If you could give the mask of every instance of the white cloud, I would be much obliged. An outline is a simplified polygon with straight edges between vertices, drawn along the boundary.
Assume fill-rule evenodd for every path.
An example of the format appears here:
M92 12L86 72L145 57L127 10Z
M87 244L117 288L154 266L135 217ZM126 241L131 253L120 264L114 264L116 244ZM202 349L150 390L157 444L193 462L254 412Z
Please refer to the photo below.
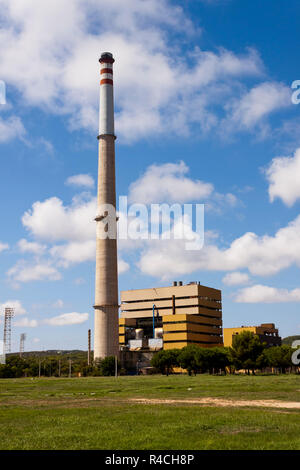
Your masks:
M57 259L62 266L67 267L71 264L76 263L81 263L87 261L91 261L95 260L96 252L96 240L88 240L81 242L71 242L67 244L63 245L57 245L51 248L50 252L53 257Z
M218 210L222 207L232 207L236 205L238 201L235 195L230 193L226 194L221 194L215 191L213 184L188 177L189 167L182 161L178 163L154 164L148 167L142 175L134 182L130 185L128 198L130 203L140 203L144 204L161 203L185 203L191 201L206 202L206 208L211 209Z
M269 183L269 196L272 203L275 198L279 198L288 206L292 206L300 197L300 148L298 148L293 157L278 157L273 159L266 171L266 175Z
M32 235L39 239L53 242L63 240L71 240L75 242L80 242L95 239L96 235L96 225L94 220L96 213L96 198L85 200L78 198L73 198L73 203L69 206L64 206L63 202L58 197L53 197L42 202L38 201L33 204L32 209L26 212L22 218L23 225L30 231Z
M34 338L33 340L33 344L34 343L36 344L40 342L40 339L38 338Z
M51 263L39 260L39 264L47 265L53 269L53 264L66 268L73 264L89 261L94 261L96 252L96 224L94 220L96 213L96 199L89 196L87 200L85 195L74 197L71 205L64 205L60 199L54 197L41 202L39 201L34 203L31 210L26 212L22 218L23 224L35 238L45 240L52 242L64 241L66 243L60 244L55 244L49 247L49 253L51 257ZM35 244L22 241L21 245L24 251L26 250L38 253L39 247L44 246L38 243ZM120 272L125 272L129 267L123 260L120 264ZM17 281L21 275L16 276L16 271L20 271L23 266L21 263L18 270L10 271L10 276L12 273ZM55 272L49 271L49 275L55 276ZM22 270L22 278L24 277L23 268Z
M244 303L271 303L294 302L300 302L300 287L292 290L284 289L280 289L263 285L255 285L250 287L244 288L239 291L238 292L235 297L235 302Z
M29 242L25 239L21 239L18 243L18 247L21 252L24 253L32 253L38 255L40 255L44 253L46 249L46 245L42 245L36 242Z
M291 95L290 88L280 83L274 82L265 82L257 85L247 92L239 99L234 100L233 102L228 104L228 114L224 122L225 129L235 131L240 129L245 130L250 130L259 124L262 125L266 117L273 112L291 105ZM266 131L262 128L261 127L262 132Z
M79 175L75 175L68 178L67 179L65 184L68 185L79 187L93 188L95 183L93 177L88 174L77 174Z
M71 312L73 313L68 313L53 317L46 320L45 321L46 324L53 326L61 326L79 324L86 322L88 320L89 314L87 313L83 313Z
M23 260L19 260L12 268L10 268L7 274L11 281L18 283L25 283L33 281L42 281L47 280L52 281L56 281L61 279L61 275L53 265L52 267L49 263L37 262L36 264L32 264L28 263Z
M1 243L0 241L0 252L1 252L8 249L9 247L9 245L5 243Z
M42 137L40 137L37 142L37 146L38 144L42 149L44 154L51 156L54 154L54 147L52 143L48 140Z
M160 240L149 240L145 241L146 246L141 255L140 259L137 264L141 271L145 274L154 276L166 280L176 275L188 273L192 272L198 269L199 260L197 255L201 252L202 240L201 235L192 231L191 222L187 216L175 220L170 230L163 233ZM186 251L187 243L193 243L194 247L199 248L199 251Z
M237 272L234 272L226 274L222 280L222 282L226 285L231 286L243 284L247 284L248 283L250 279L248 274L247 273Z
M16 316L25 314L26 313L26 309L24 308L19 300L8 300L5 302L0 304L0 314L3 315L4 315L5 308L12 308L14 309L14 313Z
M88 261L94 261L96 256L96 240L89 240L84 242L79 243L75 242L71 242L65 245L55 246L50 249L50 253L57 261L59 265L66 268L73 264L77 264ZM119 258L118 263L119 274L126 272L129 268L129 264L123 260Z
M23 327L34 328L38 326L38 322L35 320L31 320L26 317L23 318L19 320L14 322L14 326L19 327Z
M138 264L141 270L145 274L163 278L170 278L174 275L191 273L198 270L234 271L240 269L247 269L253 274L262 276L275 274L282 270L294 265L300 266L300 216L277 231L274 236L267 235L259 236L252 232L248 232L233 241L228 248L221 248L208 242L200 251L185 251L185 240L153 241L148 241L142 253Z
M121 274L122 274L129 270L130 268L129 264L122 259L119 258L118 261L118 273Z
M117 133L121 138L129 141L155 134L175 132L182 135L189 133L191 125L196 124L204 131L216 125L218 121L213 110L216 92L224 84L227 92L225 97L223 92L223 105L235 92L232 79L238 80L244 77L260 75L263 69L262 63L255 51L249 50L242 56L220 48L219 52L205 51L196 48L187 54L179 53L182 40L197 32L183 10L167 0L113 0L59 0L26 0L0 0L1 21L0 42L6 46L0 50L1 76L8 84L17 88L25 102L60 114L64 113L70 117L70 125L74 128L84 128L96 133L98 102L98 67L97 58L100 51L111 50L116 57L115 72L117 115ZM180 33L180 40L174 41L175 33ZM17 61L11 58L18 57Z
M6 119L5 120L1 118L0 119L0 143L4 143L13 140L17 138L24 138L26 132L22 122L20 118L15 116L11 116ZM0 36L1 38L1 33Z
M177 164L173 163L169 163L161 165L152 165L146 169L145 173L136 181L130 185L129 192L129 201L132 202L147 204L165 202L184 202L196 200L201 200L208 197L213 192L213 185L199 180L193 180L185 176L189 169L183 161Z

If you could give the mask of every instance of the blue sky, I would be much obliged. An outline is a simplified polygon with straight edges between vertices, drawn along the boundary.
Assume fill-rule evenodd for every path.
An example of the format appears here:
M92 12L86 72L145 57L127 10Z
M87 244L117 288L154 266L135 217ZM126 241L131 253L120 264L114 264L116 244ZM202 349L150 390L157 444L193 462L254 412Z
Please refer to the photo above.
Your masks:
M205 246L198 252L186 253L180 241L119 243L120 273L120 290L165 285L173 280L192 281L222 289L224 327L275 321L282 336L299 334L300 201L300 106L292 103L292 82L298 79L299 4L296 0L271 2L227 0L222 1L102 0L43 0L0 0L0 79L6 83L7 105L0 105L0 150L1 172L0 199L1 222L0 239L0 313L8 303L16 307L13 332L13 345L17 350L20 332L27 332L26 349L86 348L87 328L93 328L95 205L97 166L97 136L99 84L98 55L105 50L112 51L116 60L114 68L117 146L117 187L119 195L128 195L130 201L140 202L197 203L205 203Z

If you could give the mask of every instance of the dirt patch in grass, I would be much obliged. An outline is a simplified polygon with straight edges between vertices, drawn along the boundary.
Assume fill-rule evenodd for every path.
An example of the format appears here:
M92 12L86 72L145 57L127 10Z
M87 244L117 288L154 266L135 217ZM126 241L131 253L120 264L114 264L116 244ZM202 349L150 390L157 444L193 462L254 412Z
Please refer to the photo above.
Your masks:
M246 407L271 408L278 412L289 413L281 410L300 410L300 402L291 402L275 400L233 400L209 397L190 399L169 399L147 398L114 398L110 397L76 398L67 398L57 397L52 399L48 397L45 399L35 399L37 400L28 399L8 400L0 404L0 408L15 406L32 407L36 408L40 407L63 408L84 408L97 407L107 405L120 405L137 403L143 405L182 405L224 407Z
M221 407L254 407L271 408L294 409L300 409L300 402L287 402L272 400L229 400L214 398L206 397L208 398L190 399L187 400L183 399L156 399L134 398L129 399L129 401L133 401L137 403L144 404L166 404L164 405L176 404L214 406Z

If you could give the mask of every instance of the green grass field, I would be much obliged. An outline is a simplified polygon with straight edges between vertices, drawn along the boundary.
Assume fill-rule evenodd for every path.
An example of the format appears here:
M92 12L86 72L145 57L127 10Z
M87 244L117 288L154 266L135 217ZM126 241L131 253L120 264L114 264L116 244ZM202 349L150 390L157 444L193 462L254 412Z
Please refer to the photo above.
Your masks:
M267 406L262 408L225 406L211 406L195 404L145 404L133 403L132 398L161 399L194 399L206 397L234 400L273 400L285 402L300 402L300 376L214 376L202 375L194 377L183 376L161 376L108 378L98 377L92 378L10 379L0 380L0 449L54 449L149 449L153 450L174 449L200 450L209 449L256 449L260 450L275 449L300 450L300 409L271 408Z

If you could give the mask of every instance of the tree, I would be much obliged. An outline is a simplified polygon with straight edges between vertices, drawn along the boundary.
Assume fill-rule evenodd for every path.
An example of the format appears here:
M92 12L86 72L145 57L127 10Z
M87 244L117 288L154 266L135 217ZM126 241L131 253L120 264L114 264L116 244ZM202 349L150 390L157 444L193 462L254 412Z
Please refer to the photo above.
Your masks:
M172 370L172 368L179 365L179 362L178 357L180 353L180 350L176 349L171 349L173 350L162 350L157 352L153 357L151 361L151 365L157 369L163 374L169 375L169 374Z
M220 370L224 372L226 375L226 367L230 366L230 356L229 348L223 347L217 347L209 349L210 353L210 369L209 369L211 372L211 369L219 371Z
M202 349L195 345L191 345L183 348L182 349L178 357L179 363L182 368L187 370L189 375L192 375L193 372L196 375L204 366L202 362L203 358L199 350Z
M105 376L114 376L115 374L115 357L113 356L109 356L99 361L99 367L100 375ZM119 369L119 361L118 363L118 371Z
M237 370L243 369L247 370L249 375L251 369L254 374L256 368L262 368L262 354L265 348L265 343L261 343L259 337L253 333L249 331L243 331L243 332L233 337L232 347L230 349L230 357L231 361Z
M286 345L281 345L283 346L279 346L268 348L270 349L265 350L264 354L266 358L267 364L271 367L280 369L281 373L286 373L286 369L292 367L292 356L293 350L290 346Z
M195 348L194 349L195 353L195 357L197 368L196 368L199 372L204 373L208 371L212 373L214 367L213 364L213 352L211 348L207 348L197 347Z

